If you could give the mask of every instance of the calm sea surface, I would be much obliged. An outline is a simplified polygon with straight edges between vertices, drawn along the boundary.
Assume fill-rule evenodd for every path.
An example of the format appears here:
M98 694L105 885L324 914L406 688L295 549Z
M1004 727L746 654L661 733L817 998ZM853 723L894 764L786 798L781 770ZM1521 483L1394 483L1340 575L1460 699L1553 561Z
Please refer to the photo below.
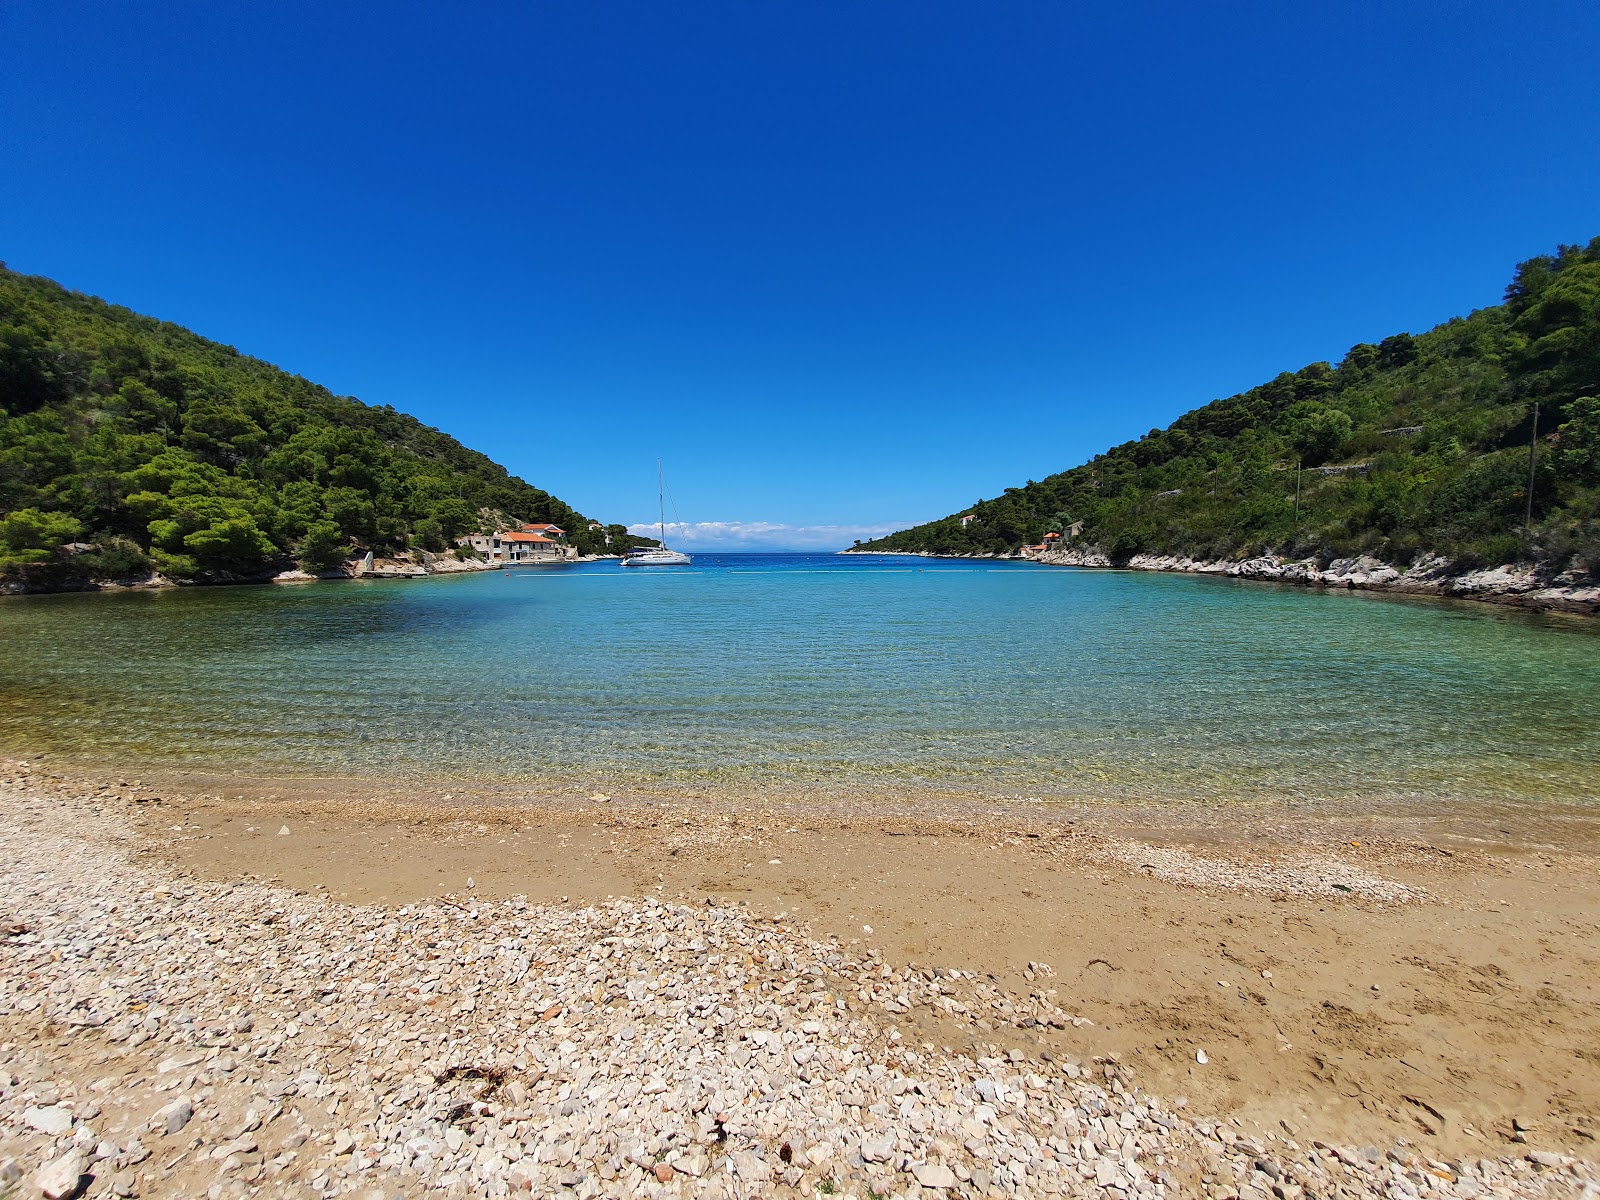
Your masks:
M1210 579L897 558L698 554L694 568L623 570L613 562L428 579L0 599L0 746L100 759L117 772L144 763L295 774L611 782L619 786L894 788L920 784L983 796L1222 802L1283 796L1312 800L1593 801L1600 797L1600 636L1595 626L1480 607L1403 602Z

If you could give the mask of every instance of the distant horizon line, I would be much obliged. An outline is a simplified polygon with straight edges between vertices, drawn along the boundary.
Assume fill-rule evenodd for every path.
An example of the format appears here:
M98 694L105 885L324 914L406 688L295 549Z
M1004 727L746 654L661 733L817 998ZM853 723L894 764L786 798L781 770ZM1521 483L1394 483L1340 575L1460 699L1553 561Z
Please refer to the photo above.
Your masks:
M854 543L868 541L914 527L918 522L832 523L797 524L775 521L741 521L733 520L690 522L679 520L665 523L665 540L676 549L711 552L826 552L850 548ZM636 521L626 525L627 532L634 536L657 538L663 536L660 519L653 521Z

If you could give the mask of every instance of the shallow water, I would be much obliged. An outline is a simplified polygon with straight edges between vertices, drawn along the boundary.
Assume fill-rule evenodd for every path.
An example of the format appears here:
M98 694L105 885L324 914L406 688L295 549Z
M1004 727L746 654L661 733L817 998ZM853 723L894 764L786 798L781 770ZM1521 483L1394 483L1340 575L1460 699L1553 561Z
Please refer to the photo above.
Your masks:
M894 788L917 784L990 796L1224 802L1286 797L1307 801L1592 802L1600 795L1600 635L1592 624L1473 605L1411 602L1204 578L895 557L699 555L694 568L623 570L613 563L392 581L0 599L0 746L50 750L124 770L141 763L289 774L581 781L636 786Z

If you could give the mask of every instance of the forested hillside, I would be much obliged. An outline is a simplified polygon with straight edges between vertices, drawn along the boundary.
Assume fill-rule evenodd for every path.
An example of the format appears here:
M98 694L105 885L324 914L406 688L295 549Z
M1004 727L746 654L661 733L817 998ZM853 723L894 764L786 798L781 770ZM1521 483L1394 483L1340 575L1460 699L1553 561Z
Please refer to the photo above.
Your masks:
M389 407L370 407L178 327L0 267L0 574L46 585L90 577L117 578L158 570L175 578L254 577L297 561L309 569L323 569L354 553L416 548L442 552L454 537L495 519L556 523L582 551L602 552L605 538L572 508L453 439Z
M858 546L863 549L965 554L1008 552L1079 523L1075 544L1098 547L1121 562L1142 551L1229 560L1266 552L1328 560L1364 552L1401 566L1423 553L1445 554L1460 570L1527 559L1600 576L1600 243L1598 239L1520 264L1503 302L1414 337L1405 333L1352 347L1338 365L1316 362L1236 396L1212 402L1070 470L981 501L955 515ZM1530 536L1524 541L1535 404L1538 429Z

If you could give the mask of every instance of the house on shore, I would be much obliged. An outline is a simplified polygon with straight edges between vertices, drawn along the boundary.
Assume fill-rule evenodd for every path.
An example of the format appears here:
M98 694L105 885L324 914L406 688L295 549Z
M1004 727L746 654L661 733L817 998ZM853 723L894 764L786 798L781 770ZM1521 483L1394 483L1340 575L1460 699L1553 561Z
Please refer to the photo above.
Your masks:
M457 544L469 546L491 562L510 564L559 561L576 557L576 549L566 543L566 532L551 523L527 524L514 531L499 531L469 535L457 539Z
M1063 535L1058 532L1048 532L1043 535L1043 541L1038 544L1021 546L1018 552L1021 557L1028 558L1036 557L1045 553L1059 550L1063 544Z
M978 519L975 513L968 513L960 516L959 520L963 529L966 529Z
M557 542L565 543L566 537L566 532L556 525L548 523L538 523L536 524L525 524L520 527L520 532L536 534Z

